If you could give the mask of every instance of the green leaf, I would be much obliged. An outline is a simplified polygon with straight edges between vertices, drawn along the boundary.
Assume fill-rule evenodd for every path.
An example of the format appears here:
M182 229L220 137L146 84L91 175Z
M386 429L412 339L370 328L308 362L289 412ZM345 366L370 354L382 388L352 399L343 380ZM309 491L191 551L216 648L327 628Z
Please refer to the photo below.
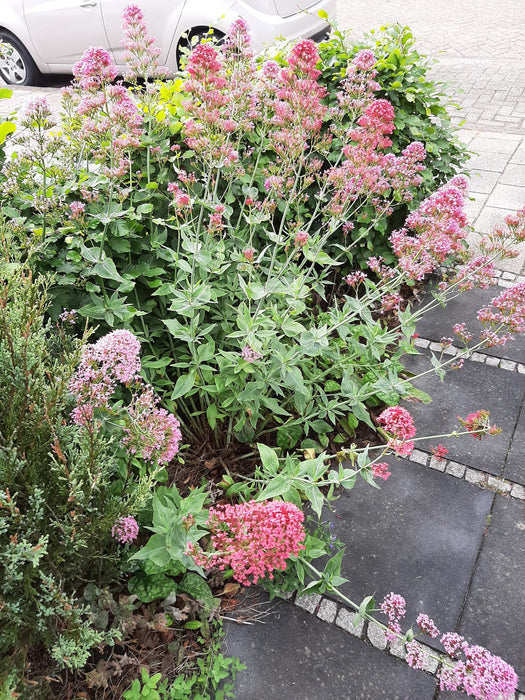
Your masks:
M4 122L0 123L0 144L3 143L8 135L16 131L16 127L14 123L9 121Z
M197 574L192 572L187 572L182 578L177 588L182 592L191 596L194 600L202 602L207 614L217 606L217 602L213 595L211 590L208 584L204 578Z
M216 404L211 404L207 407L206 414L208 423L211 429L214 430L216 426L217 416L218 413Z
M268 473L274 475L279 471L279 459L276 452L270 447L266 445L261 443L257 443L257 447L261 458L263 469Z
M305 495L308 499L312 507L312 508L319 518L321 517L323 507L324 503L324 498L322 493L318 487L313 484L308 486L303 486L303 491Z
M285 425L280 427L277 432L276 440L279 447L284 450L289 450L296 446L303 434L303 429L301 425L294 424L296 425Z
M201 628L202 624L201 622L197 620L193 620L186 623L185 623L184 627L187 629L196 630Z
M115 264L112 259L107 258L107 259L96 263L93 267L91 271L92 273L105 279L109 279L118 282L127 282L118 272L116 268Z
M279 496L286 492L289 487L289 477L286 475L278 475L270 480L264 489L258 495L255 500L258 501L270 500Z
M150 213L153 211L153 204L149 202L148 203L144 203L138 206L137 209L137 213L141 214L145 214Z
M193 372L185 375L182 375L178 378L172 393L171 396L171 400L175 400L189 393L195 384L195 375Z
M143 603L149 603L155 600L162 600L175 591L177 587L174 581L163 573L150 575L139 573L131 578L128 583L128 590L131 595L136 595Z

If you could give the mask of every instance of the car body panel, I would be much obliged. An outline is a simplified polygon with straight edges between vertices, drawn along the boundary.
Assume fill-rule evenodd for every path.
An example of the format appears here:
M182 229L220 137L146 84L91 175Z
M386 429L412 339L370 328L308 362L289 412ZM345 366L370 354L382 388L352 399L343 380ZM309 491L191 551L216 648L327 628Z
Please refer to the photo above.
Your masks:
M122 11L132 0L0 0L0 26L13 34L25 45L41 73L69 73L88 46L101 46L111 51L118 66L122 68L123 57L122 40ZM212 27L225 33L238 17L243 17L252 31L254 49L259 50L280 36L292 39L315 36L328 29L328 24L317 15L321 9L333 18L336 13L336 0L302 0L302 7L309 6L307 12L302 11L285 17L278 13L277 6L284 12L293 11L301 0L135 0L135 4L142 8L150 33L155 36L161 52L160 61L167 66L172 75L177 72L177 46L181 36L196 27Z
M86 48L90 46L108 46L108 39L104 27L101 4L96 0L23 0L24 11L27 27L40 60L46 64L56 64L70 67L79 61Z
M275 0L276 9L278 15L284 18L291 16L300 12L303 10L307 10L316 4L316 0Z

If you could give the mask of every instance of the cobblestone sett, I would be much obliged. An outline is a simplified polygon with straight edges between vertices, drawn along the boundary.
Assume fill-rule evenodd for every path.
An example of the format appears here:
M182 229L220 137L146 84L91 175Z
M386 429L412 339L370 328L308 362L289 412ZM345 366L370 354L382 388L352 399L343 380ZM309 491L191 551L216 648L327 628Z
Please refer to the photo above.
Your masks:
M337 612L337 605L335 602L325 598L321 601L317 615L320 619L325 621L332 624L335 619Z
M318 594L314 594L310 595L306 595L295 598L295 605L312 614L315 613L318 606L321 600L321 596Z
M385 632L378 624L374 622L370 622L368 626L367 632L367 636L372 645L378 649L382 650L386 649L387 645L387 640Z
M465 480L470 483L477 485L485 484L485 475L472 469L467 468L465 474Z
M356 637L361 637L363 632L365 622L361 618L356 626L352 623L355 617L355 613L350 611L343 607L341 607L337 615L335 622L336 625Z
M466 468L464 465L454 462L449 462L446 468L446 473L461 479L465 474Z

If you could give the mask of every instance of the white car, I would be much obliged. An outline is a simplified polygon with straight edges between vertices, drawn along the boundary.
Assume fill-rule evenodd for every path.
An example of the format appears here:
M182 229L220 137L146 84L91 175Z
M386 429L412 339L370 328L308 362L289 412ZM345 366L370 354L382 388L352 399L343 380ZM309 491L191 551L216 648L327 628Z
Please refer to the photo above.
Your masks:
M41 82L45 74L70 74L72 68L89 46L100 46L110 50L118 67L123 67L122 28L122 12L127 5L136 4L142 8L150 33L154 36L161 51L160 62L168 68L173 75L177 70L182 47L191 37L204 35L211 27L219 38L239 16L246 20L252 32L255 48L259 49L281 35L287 38L321 38L328 28L327 22L317 14L322 10L335 19L337 0L0 0L0 75L9 85L32 85Z

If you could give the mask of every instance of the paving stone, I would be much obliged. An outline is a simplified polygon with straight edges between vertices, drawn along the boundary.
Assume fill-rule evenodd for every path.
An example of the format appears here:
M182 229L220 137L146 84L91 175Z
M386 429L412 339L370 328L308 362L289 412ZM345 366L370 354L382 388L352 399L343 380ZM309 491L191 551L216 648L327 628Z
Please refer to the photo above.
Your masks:
M495 490L503 494L509 494L511 491L512 485L499 478L489 476L487 482L488 488Z
M514 484L511 491L511 496L518 499L523 500L525 500L525 487L522 486L518 484Z
M337 604L330 600L325 598L321 601L317 615L320 619L326 622L330 623L334 622L337 612Z
M496 172L480 170L475 170L470 174L469 179L470 184L469 193L470 197L474 193L487 194L491 193L500 178L500 173ZM511 166L507 165L505 171Z
M387 457L392 475L379 489L371 488L360 479L353 490L343 493L333 505L334 511L323 513L323 520L333 521L333 532L346 546L341 575L350 580L339 589L357 604L366 596L373 594L378 604L391 590L405 597L407 608L406 621L414 621L419 613L427 613L443 629L453 629L459 616L494 494L420 466L409 461Z
M525 406L521 411L513 437L508 455L506 461L504 475L508 480L525 486ZM516 374L516 378L525 376L522 374Z
M504 291L498 286L494 286L488 289L474 289L459 296L449 302L445 308L438 306L423 315L416 325L416 331L423 338L438 342L442 337L449 337L453 335L452 329L455 324L465 322L476 340L483 329L482 325L477 319L477 313L479 309L490 304L491 300L500 295ZM483 348L482 353L516 362L523 362L525 355L525 334L514 335L506 345L489 348ZM418 310L433 300L429 291L418 304L413 309Z
M302 596L298 596L295 600L295 605L308 612L312 614L316 612L318 606L321 600L321 596L317 594L307 594Z
M469 167L475 170L497 172L502 174L510 159L510 154L489 152L474 155L469 162Z
M471 149L480 152L489 152L506 153L512 155L514 154L521 141L520 137L512 137L505 140L492 138L486 134L482 136L474 136L469 143Z
M500 656L507 662L513 665L520 679L519 689L525 693L525 659L523 637L525 626L525 607L523 603L523 583L525 579L525 560L523 556L525 540L525 502L496 495L489 526L485 537L460 625L459 631L474 643L487 647L493 653Z
M429 463L429 467L439 472L445 472L446 462L444 459L437 458L439 457L432 456Z
M364 619L360 619L356 625L354 625L355 613L343 607L341 607L336 617L335 624L342 629L357 637L361 637L365 623Z
M390 653L398 658L405 659L406 655L405 644L402 639L395 639L394 641L390 642L389 647Z
M422 451L415 449L414 450L410 458L412 462L414 462L426 466L429 459L429 455Z
M385 631L377 624L373 622L369 622L367 630L367 638L374 647L378 649L382 650L386 649L387 645L387 640Z
M448 462L446 469L446 473L459 478L463 478L466 470L465 466L455 462Z
M500 362L499 366L503 369L507 371L515 371L517 366L517 363L513 361L502 359Z
M467 468L465 475L465 480L469 483L480 486L486 482L486 477L484 473L479 471Z
M519 209L523 207L525 203L524 191L522 187L511 185L501 184L501 182L496 185L494 189L487 199L487 206L492 207Z
M411 669L401 660L364 642L286 602L277 604L263 625L239 625L225 620L226 633L223 654L238 656L248 669L239 673L235 682L235 696L237 700L279 700L284 697L293 700L318 700L322 698L351 698L355 700L368 700L384 698L391 700L433 700L437 682L433 676Z
M525 187L525 165L519 164L509 163L506 168L499 181L501 184L508 185L512 185L516 186Z
M443 382L432 372L415 380L414 385L432 396L431 404L406 403L407 408L413 415L419 436L447 434L458 426L457 415L464 417L480 409L489 409L492 423L503 428L501 434L478 440L469 435L446 439L422 440L416 444L421 449L430 451L431 446L440 441L449 451L447 456L451 460L496 476L501 476L525 393L525 375L466 361L461 370L452 370L447 373ZM426 350L418 356L407 356L402 360L409 370L417 374L432 369ZM505 477L512 481L520 481L506 473ZM525 441L525 429L522 437Z

